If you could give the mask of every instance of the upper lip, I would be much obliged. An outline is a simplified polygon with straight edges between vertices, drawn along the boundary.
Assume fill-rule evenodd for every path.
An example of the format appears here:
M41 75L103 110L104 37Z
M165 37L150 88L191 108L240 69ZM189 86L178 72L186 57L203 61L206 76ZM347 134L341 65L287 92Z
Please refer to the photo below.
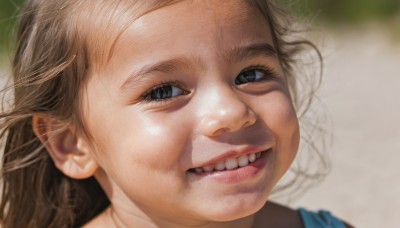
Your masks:
M205 162L200 164L199 166L194 167L192 168L197 168L206 166L210 165L214 165L221 161L227 160L229 158L237 158L243 155L246 155L254 153L261 152L268 150L268 149L272 147L249 146L246 146L241 148L229 150L221 154L210 159Z

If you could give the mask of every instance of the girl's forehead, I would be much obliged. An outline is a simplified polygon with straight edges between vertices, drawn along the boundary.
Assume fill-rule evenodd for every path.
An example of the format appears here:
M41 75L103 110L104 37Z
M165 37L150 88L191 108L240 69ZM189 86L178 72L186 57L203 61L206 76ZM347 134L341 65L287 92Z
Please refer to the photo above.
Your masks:
M83 12L86 26L82 26L82 31L87 34L87 46L92 63L95 62L102 66L111 59L116 47L123 43L128 39L132 45L144 34L161 36L163 32L168 33L175 32L185 26L188 29L198 26L205 26L213 24L218 24L220 28L227 27L237 26L238 29L242 29L244 24L249 24L256 21L264 26L257 28L252 28L262 30L269 30L267 20L255 6L254 1L240 0L231 0L227 1L213 0L188 0L170 1L165 0L161 1L116 1L112 5L112 1L100 1L94 5L89 4L84 8L90 12ZM224 33L221 30L214 33ZM200 21L208 23L196 23Z

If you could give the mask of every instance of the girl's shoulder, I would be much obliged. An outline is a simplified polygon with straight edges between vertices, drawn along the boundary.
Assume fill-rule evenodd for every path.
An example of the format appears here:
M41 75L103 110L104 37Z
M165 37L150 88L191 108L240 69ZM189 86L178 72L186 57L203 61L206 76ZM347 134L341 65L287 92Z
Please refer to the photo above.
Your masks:
M256 216L255 227L284 227L315 228L324 227L331 228L343 228L352 227L334 216L330 212L322 210L315 212L311 211L301 208L297 210L275 203L271 202L267 202L267 204L258 212Z

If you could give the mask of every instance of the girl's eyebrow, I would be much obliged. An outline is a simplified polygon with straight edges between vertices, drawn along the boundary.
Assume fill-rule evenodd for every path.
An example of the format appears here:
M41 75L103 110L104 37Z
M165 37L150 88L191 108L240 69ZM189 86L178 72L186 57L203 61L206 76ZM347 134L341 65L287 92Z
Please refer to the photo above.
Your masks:
M136 82L144 77L149 74L156 72L160 72L167 73L176 71L179 69L193 69L195 65L203 65L200 59L193 58L188 60L187 58L175 58L147 65L146 65L138 71L131 73L127 80L124 82L120 88L122 91L133 86ZM248 45L240 46L235 47L224 52L221 55L222 58L229 62L234 62L242 60L251 57L263 56L270 57L274 57L278 54L275 49L271 44L267 43L253 43Z
M242 46L238 46L231 49L224 53L223 54L224 59L230 62L233 62L242 60L250 57L263 56L270 57L274 57L277 55L277 51L275 49L271 44L267 43L253 43L251 44Z
M201 61L198 59L187 60L186 58L173 58L175 59L171 59L151 64L146 65L139 70L132 73L130 75L126 81L124 82L120 88L122 90L133 87L134 84L142 79L147 75L155 72L159 72L168 73L177 71L179 69L187 69L191 70L193 69L195 65L202 65Z

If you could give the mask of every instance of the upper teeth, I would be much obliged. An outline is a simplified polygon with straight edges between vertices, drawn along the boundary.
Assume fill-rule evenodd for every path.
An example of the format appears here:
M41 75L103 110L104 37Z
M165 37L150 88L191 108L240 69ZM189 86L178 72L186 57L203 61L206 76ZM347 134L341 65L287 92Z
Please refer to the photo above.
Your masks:
M259 153L255 153L247 155L243 155L239 157L235 158L229 158L224 161L221 161L215 164L205 166L197 168L194 169L196 173L209 172L216 170L218 171L235 169L239 167L243 167L253 162L258 158L261 156L261 152L257 152Z

